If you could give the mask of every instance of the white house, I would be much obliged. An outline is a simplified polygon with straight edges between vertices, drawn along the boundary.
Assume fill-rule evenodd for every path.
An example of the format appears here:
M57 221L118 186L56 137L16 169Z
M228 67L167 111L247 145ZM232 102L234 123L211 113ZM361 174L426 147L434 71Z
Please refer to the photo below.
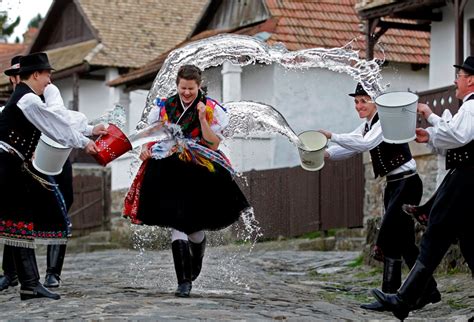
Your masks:
M346 94L354 91L356 83L351 77L324 69L316 68L301 71L287 70L277 65L253 65L242 67L226 64L205 70L205 78L210 96L223 102L235 100L248 100L261 102L276 107L296 133L311 129L325 128L336 132L352 130L360 122L353 110L353 99ZM364 26L355 9L356 1L280 1L257 0L253 1L210 1L206 10L194 29L192 41L223 33L245 34L263 39L270 45L281 42L290 50L320 47L325 48L342 47L353 40L354 49L361 49L361 56L365 56L364 45ZM389 31L380 38L385 48L385 63L382 69L383 84L390 84L389 90L405 90L418 91L428 88L429 32ZM228 143L230 157L237 170L266 169L298 165L299 159L297 149L281 136L269 136L248 140L233 140ZM131 95L137 91L145 95L168 53L157 58L150 64L110 82L111 86L122 88Z
M25 53L46 51L54 68L53 81L60 89L67 107L84 113L91 120L101 116L118 103L127 107L127 113L134 109L141 110L144 105L145 96L139 92L124 95L120 89L110 87L105 84L132 69L145 65L148 61L186 39L194 27L198 18L202 15L207 0L179 1L132 0L113 1L103 0L54 0L35 39ZM112 190L127 187L130 180L123 178L125 173L123 163L130 164L128 156L109 164L112 169ZM8 93L11 89L7 78L2 74L0 78L0 91ZM77 154L72 156L75 162L95 162L92 158ZM128 115L125 132L130 132L136 123L133 116ZM8 66L11 57L17 53L0 57L3 62L0 66Z

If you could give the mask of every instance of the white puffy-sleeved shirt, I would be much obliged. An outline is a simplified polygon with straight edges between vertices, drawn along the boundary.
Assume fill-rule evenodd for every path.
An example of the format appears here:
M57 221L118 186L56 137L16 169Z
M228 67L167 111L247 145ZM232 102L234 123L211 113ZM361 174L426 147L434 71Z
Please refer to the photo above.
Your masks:
M82 113L71 111L66 109L56 86L51 84L46 87L44 94L46 103L43 103L39 96L33 93L29 93L23 96L17 103L18 106L29 121L43 133L52 139L61 144L68 147L80 148L84 148L90 140L82 133L88 133L92 131L87 125L87 120ZM80 130L76 129L77 126Z
M345 133L339 134L333 133L331 137L331 142L336 144L331 145L327 150L330 160L341 160L346 159L360 153L372 150L373 149L383 142L383 136L380 121L378 121L370 127L371 122L372 120L360 124L356 129L349 133ZM394 170L388 173L387 175L391 175L410 170L416 170L416 163L414 159L410 160ZM370 129L364 136L363 134L367 123Z
M428 145L429 145L436 149L454 149L465 145L474 140L474 100L468 100L469 96L474 95L474 93L470 93L464 97L463 102L458 112L451 118L445 117L441 117L433 113L428 118L428 122L433 126L427 128L429 135L429 140Z

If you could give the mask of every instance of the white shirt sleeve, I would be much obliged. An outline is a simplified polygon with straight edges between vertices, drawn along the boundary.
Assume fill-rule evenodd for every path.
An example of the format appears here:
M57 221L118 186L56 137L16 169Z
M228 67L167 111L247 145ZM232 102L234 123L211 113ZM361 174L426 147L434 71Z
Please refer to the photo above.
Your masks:
M49 137L61 144L68 147L83 148L87 145L90 140L71 126L64 114L57 113L57 109L47 107L36 94L28 93L21 98L17 103L17 105L22 111L27 119L41 131Z
M440 117L432 117L430 116L428 120L433 126L426 129L429 134L429 144L438 149L451 149L460 147L466 145L474 139L474 101L471 100L464 103L456 114L450 120Z
M331 144L326 151L329 155L329 159L334 161L343 160L347 159L357 154L357 152L344 148L337 144Z
M55 113L62 115L73 128L79 132L86 136L92 135L93 126L89 125L87 117L82 113L75 111L70 110L65 107L64 103L59 90L55 85L51 84L46 87L46 88L43 94L45 99L46 104L48 109Z
M336 143L345 149L353 151L359 153L367 151L372 149L379 145L383 140L382 132L381 128L380 121L377 121L363 137L363 132L365 125L365 123L362 124L352 132L344 134L339 134L333 133L331 139L332 142Z

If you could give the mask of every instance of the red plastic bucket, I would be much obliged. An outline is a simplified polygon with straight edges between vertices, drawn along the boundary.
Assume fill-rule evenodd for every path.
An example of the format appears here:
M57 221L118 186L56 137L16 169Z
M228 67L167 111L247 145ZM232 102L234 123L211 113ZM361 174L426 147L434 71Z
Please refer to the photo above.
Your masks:
M108 129L107 127L108 134L100 136L95 142L96 145L99 150L97 154L93 155L97 162L103 166L105 166L110 162L114 160L132 149L132 145L126 136L118 127L113 124L109 124Z

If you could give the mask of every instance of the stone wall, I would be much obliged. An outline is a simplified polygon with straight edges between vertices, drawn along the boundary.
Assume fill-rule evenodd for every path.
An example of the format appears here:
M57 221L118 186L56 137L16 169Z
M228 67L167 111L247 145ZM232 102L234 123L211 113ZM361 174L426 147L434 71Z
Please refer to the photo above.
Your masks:
M370 250L376 239L382 216L384 212L383 198L383 194L386 183L384 178L374 178L370 156L367 152L364 156L365 180L366 178L364 202L364 226L367 233L366 238L366 242L363 253L365 263L371 265L381 265L370 256ZM442 180L445 174L444 165L444 160L440 157L431 153L424 145L415 143L410 143L410 147L417 164L417 170L423 182L423 195L421 204L428 200ZM456 244L449 249L438 269L442 271L458 270L468 272L470 271L460 253L459 246ZM417 242L419 244L425 228L416 222Z

